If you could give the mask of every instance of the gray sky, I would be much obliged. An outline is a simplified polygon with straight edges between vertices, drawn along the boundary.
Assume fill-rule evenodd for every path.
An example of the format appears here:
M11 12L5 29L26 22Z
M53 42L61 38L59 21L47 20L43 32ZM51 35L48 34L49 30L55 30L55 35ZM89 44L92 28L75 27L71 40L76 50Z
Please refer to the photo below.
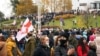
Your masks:
M12 10L11 4L10 0L1 0L0 3L0 11L2 11L5 15L5 17L9 17L12 13L11 14ZM73 9L76 9L78 5L78 4L77 0L72 0L73 2L72 1L73 5ZM90 1L94 1L92 0L80 0L80 3L84 2L89 3Z
M1 0L0 3L0 11L2 11L5 15L5 17L9 17L10 16L12 11L12 7L10 1L11 0Z

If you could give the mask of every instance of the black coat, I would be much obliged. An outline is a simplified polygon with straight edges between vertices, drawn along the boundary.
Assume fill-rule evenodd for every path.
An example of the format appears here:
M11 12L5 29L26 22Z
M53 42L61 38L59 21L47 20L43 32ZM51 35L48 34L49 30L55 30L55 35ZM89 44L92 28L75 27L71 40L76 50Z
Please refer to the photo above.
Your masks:
M34 55L32 56L50 56L50 48L47 47L42 45L39 45L34 52Z
M54 35L53 34L49 34L49 44L51 49L54 45L54 41L53 37Z
M67 48L59 46L58 45L55 49L55 54L53 55L58 56L67 56Z
M55 51L54 55L57 56L76 56L74 52L72 55L67 55L68 49L73 48L75 48L71 45L66 46L68 47L64 47L59 45L59 47L58 45L55 49Z
M94 49L90 49L87 56L97 56L96 51Z

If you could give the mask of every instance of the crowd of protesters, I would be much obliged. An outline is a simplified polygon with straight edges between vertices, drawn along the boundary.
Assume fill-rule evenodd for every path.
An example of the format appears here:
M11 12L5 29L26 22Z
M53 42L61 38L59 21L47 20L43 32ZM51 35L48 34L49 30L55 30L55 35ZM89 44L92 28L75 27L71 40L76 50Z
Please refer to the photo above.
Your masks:
M16 35L19 30L8 30L4 29L0 30L0 56L97 56L96 51L97 47L96 46L95 40L96 36L95 33L96 35L96 29L91 27L88 29L84 28L76 29L77 28L70 29L66 29L50 28L45 28L41 30L41 35L38 36L37 31L34 30L34 31L28 33L27 36L22 39L23 40L17 41L16 36Z

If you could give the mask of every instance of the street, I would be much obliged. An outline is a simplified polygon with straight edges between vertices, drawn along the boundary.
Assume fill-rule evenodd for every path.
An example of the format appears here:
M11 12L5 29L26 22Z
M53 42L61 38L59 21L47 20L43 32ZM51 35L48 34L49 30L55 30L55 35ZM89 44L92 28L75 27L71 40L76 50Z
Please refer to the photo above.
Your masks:
M95 39L97 47L97 56L100 56L100 34L96 34L96 39Z

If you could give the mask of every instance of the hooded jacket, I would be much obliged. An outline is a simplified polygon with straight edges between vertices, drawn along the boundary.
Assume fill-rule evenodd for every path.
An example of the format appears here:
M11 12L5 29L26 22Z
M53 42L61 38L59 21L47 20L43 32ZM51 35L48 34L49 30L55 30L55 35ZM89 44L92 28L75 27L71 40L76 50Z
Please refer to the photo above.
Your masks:
M10 37L7 40L6 42L7 43L7 56L22 56L21 52L19 51L19 49L17 48L16 42L14 40L12 40L12 38ZM15 51L13 52L14 49ZM17 53L15 54L15 53ZM15 49L16 49L16 50Z

